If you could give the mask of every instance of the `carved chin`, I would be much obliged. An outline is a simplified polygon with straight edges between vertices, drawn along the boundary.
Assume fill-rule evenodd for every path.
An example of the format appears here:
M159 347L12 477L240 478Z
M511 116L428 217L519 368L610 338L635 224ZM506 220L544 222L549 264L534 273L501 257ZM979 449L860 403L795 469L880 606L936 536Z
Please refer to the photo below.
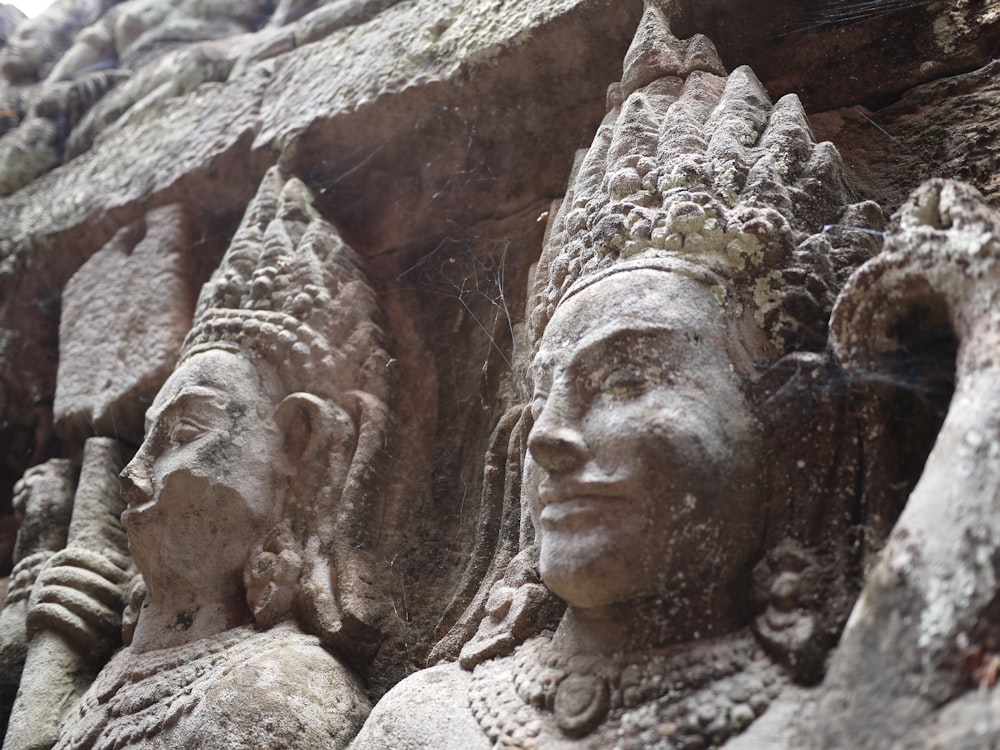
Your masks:
M154 520L158 514L158 508L157 503L153 500L144 503L129 507L121 514L121 523L130 538L137 534L141 534L144 528Z
M175 570L200 569L212 563L222 569L242 569L243 563L263 534L264 520L254 513L238 490L189 471L179 471L166 478L162 488L151 501L128 508L122 516L122 522L128 534L137 563L145 575L150 565L165 566Z
M586 534L561 534L557 532L546 532L541 535L539 569L542 580L557 595L571 606L584 608L619 603L650 593L636 556L641 550L619 544L615 537L604 530L596 530Z

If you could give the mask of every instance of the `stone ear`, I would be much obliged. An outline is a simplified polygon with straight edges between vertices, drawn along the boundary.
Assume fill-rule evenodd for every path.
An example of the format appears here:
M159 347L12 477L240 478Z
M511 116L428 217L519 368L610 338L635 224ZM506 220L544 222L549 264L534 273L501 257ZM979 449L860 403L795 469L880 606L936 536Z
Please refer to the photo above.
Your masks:
M341 443L353 430L352 422L348 414L338 406L308 393L298 392L285 397L277 407L274 414L275 421L282 435L282 451L276 462L287 474L295 474L335 444Z

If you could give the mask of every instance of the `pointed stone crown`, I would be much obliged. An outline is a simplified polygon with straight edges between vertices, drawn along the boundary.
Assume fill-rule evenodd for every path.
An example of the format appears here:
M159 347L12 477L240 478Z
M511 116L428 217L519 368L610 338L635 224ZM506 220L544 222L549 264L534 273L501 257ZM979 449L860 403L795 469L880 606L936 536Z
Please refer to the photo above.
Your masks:
M290 392L305 391L333 399L348 389L362 390L384 399L384 377L378 376L388 358L383 349L375 296L355 253L343 242L335 228L323 219L313 205L312 196L307 187L296 178L286 179L277 166L267 172L221 263L200 294L193 325L182 348L181 361L208 348L234 348L273 364Z
M801 348L820 349L825 345L826 324L836 291L853 268L872 254L880 243L881 213L874 203L856 203L839 154L831 143L816 144L797 96L787 95L774 104L749 67L738 68L727 76L713 44L701 34L684 41L673 37L662 11L649 2L624 64L623 80L609 89L609 111L590 148L578 160L566 195L550 226L536 277L529 328L536 343L560 301L605 275L639 265L684 273L714 284L735 304L723 306L736 316L751 313L774 347L774 355Z

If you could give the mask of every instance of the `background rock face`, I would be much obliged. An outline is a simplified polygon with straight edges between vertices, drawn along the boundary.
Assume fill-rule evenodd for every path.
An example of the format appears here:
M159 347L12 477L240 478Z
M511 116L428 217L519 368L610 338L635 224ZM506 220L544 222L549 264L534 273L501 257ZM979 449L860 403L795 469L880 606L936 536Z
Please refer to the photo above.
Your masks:
M59 339L61 343L54 412L56 430L67 442L77 442L91 432L116 435L132 443L141 442L143 415L176 360L182 341L190 326L200 274L190 268L199 261L192 253L191 228L180 205L153 210L146 218L121 229L105 247L89 258L64 287Z
M25 470L55 457L79 463L85 437L118 437L126 454L141 443L143 413L174 365L200 286L217 266L265 172L276 164L309 186L318 209L362 259L379 301L390 342L395 437L385 454L386 492L375 549L393 593L394 634L361 674L375 698L420 665L474 599L499 518L496 455L520 437L501 417L526 398L514 367L532 264L539 259L549 205L565 191L576 150L590 145L643 10L640 0L320 0L253 3L59 0L42 19L23 20L9 5L0 7L0 336L0 518L13 516L12 489ZM817 140L834 142L861 197L876 201L888 217L922 180L947 176L973 183L993 207L1000 203L1000 96L997 83L1000 0L920 1L665 0L661 4L678 37L704 33L715 43L726 69L750 64L774 101L788 92L799 93ZM916 479L935 432L902 420L871 444L887 476L871 491L872 523L884 537ZM0 545L0 572L11 571L11 541ZM924 409L896 393L886 403ZM447 639L439 656L457 656Z

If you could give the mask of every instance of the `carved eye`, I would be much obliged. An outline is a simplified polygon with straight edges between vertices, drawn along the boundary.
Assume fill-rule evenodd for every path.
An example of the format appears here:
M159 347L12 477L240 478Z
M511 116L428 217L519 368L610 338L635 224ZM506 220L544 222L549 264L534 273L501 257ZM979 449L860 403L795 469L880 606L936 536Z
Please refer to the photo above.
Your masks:
M636 395L644 390L649 382L644 372L636 366L619 367L606 375L600 385L600 390L605 394L622 397Z
M171 431L170 436L170 442L176 445L181 445L189 443L201 437L206 431L204 427L196 422L184 419L178 422Z

